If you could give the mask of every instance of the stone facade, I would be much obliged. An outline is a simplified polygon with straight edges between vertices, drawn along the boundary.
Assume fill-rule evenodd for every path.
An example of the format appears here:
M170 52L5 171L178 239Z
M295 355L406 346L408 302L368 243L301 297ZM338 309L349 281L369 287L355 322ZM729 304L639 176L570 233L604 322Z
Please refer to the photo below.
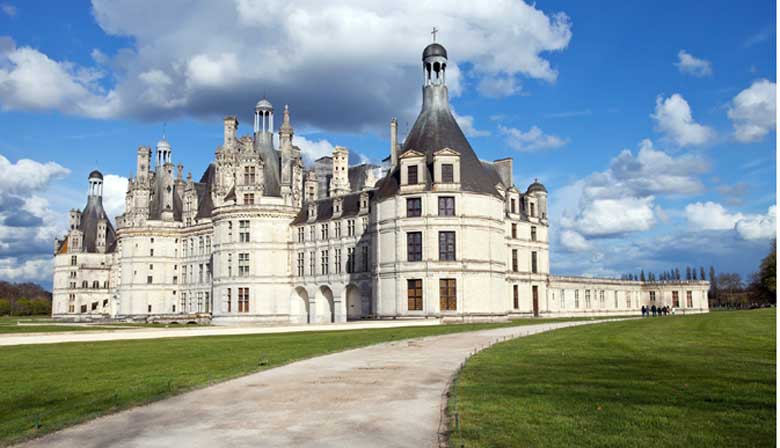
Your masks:
M102 174L91 172L88 204L83 211L72 210L68 236L55 242L53 317L76 320L109 318L155 321L212 321L216 323L321 323L370 318L442 318L446 320L504 319L513 317L637 313L641 305L666 305L692 312L707 311L707 282L650 283L550 275L547 189L536 181L523 191L513 183L513 160L482 161L476 155L451 113L445 79L447 55L442 45L432 44L423 51L423 106L411 131L399 145L396 119L391 120L390 154L384 167L367 164L349 166L349 149L339 147L307 168L294 141L289 109L285 107L276 148L274 144L273 107L266 99L257 103L252 135L238 136L238 118L229 115L223 121L224 141L198 182L172 161L173 148L164 138L155 148L139 147L135 176L129 181L124 214L116 218L116 231L102 209Z

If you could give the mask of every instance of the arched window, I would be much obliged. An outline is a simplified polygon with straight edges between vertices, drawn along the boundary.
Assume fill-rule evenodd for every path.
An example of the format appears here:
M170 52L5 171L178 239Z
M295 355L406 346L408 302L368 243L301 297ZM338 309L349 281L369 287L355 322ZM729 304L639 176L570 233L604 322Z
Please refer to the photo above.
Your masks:
M88 288L88 282L89 281L86 280L82 281L82 288Z
M94 282L93 280L93 286L92 284L93 289L99 289L99 281L95 280Z

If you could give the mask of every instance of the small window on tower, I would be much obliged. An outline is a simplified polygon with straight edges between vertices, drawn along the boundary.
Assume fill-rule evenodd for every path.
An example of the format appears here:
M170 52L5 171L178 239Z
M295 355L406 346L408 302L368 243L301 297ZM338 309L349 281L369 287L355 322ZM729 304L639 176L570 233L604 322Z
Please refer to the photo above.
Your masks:
M419 183L418 182L418 167L417 165L407 166L407 180L410 185Z
M454 171L453 164L441 164L442 182L445 183L454 183Z

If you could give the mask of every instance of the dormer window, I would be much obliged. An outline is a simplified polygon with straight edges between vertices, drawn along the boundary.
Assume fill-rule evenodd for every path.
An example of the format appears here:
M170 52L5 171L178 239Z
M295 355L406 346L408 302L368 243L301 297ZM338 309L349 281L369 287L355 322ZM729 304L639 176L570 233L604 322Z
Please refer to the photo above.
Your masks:
M453 164L449 163L441 164L441 172L442 176L441 178L443 183L454 183L454 168Z
M529 203L529 216L534 217L535 217L535 204L533 203Z
M510 201L510 212L512 213L516 213L516 201L513 197Z
M449 148L444 148L434 153L433 162L433 171L435 188L441 190L441 189L448 190L458 189L460 184L460 154Z
M407 176L408 184L417 184L418 182L418 168L417 164L412 166L408 166L407 169Z

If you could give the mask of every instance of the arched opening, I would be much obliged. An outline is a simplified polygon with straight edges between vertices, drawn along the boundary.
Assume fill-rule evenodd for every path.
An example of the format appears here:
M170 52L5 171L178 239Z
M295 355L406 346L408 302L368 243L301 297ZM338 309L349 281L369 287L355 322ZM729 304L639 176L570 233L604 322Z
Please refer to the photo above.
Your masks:
M332 290L326 286L321 286L317 291L315 298L315 309L316 323L329 323L334 322L334 300Z
M309 323L309 297L307 291L302 287L297 287L292 291L290 301L290 319L291 323L297 323L302 324Z
M362 316L362 297L359 288L356 286L351 284L346 288L345 292L347 308L347 320L359 320Z

